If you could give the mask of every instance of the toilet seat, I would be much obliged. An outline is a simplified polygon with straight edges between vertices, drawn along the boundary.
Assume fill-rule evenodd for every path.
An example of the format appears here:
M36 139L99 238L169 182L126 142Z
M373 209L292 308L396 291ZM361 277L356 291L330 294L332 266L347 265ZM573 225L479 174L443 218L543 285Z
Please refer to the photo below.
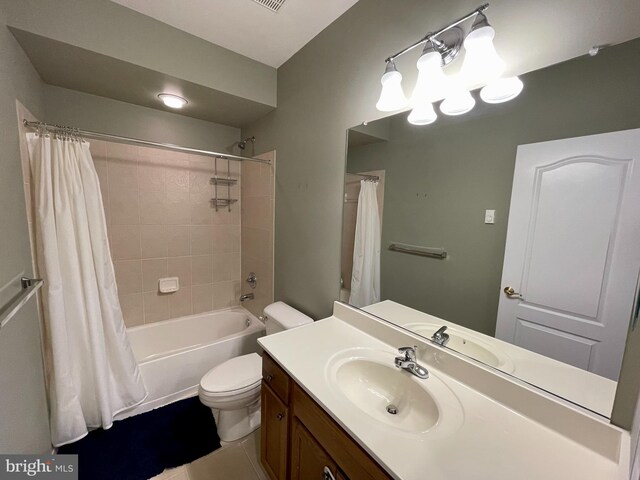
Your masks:
M230 394L237 395L256 389L260 386L262 375L262 359L256 352L251 354L235 357L222 363L208 371L202 378L200 384L200 395L211 398L222 397Z

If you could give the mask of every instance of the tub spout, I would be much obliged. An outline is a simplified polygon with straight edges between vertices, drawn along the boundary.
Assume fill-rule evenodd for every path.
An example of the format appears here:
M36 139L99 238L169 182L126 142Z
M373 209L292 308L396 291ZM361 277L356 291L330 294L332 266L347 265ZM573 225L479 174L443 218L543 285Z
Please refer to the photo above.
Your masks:
M252 293L248 293L250 294L244 294L240 296L240 302L244 302L246 300L253 300L254 298L254 294Z

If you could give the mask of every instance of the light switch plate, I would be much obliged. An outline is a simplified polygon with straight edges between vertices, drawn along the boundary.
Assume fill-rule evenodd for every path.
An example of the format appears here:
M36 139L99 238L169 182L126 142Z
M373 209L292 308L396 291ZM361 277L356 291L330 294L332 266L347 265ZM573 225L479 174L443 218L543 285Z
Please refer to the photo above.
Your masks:
M485 218L484 223L487 224L494 224L495 222L495 210L486 210L485 213Z

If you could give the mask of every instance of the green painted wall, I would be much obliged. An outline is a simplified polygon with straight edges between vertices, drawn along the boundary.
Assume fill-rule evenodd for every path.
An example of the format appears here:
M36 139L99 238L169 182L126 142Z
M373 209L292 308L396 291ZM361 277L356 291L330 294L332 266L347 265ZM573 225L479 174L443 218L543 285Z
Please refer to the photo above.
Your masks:
M37 74L13 37L6 28L4 13L0 8L0 230L0 289L17 276L22 275L32 276L32 270L19 143L16 98L35 115L41 115L44 109L41 91L42 85ZM51 449L43 377L39 322L35 301L31 300L0 332L0 453L45 453ZM8 289L0 293L0 305L5 305ZM12 290L19 291L16 282L11 282Z
M458 118L441 116L434 125L417 127L407 123L405 113L392 117L390 141L349 149L347 171L354 172L385 169L385 217L382 231L381 280L382 299L390 299L490 335L494 335L514 165L517 145L640 127L640 39L604 50L595 57L585 56L521 76L526 88L516 100L502 105L489 105L479 102L473 112ZM391 241L446 248L450 257L443 261L394 253L384 249ZM496 209L496 225L484 225L484 209Z
M431 0L428 4L422 0L359 0L352 8L330 25L278 69L278 109L244 130L242 135L256 135L256 152L277 151L275 242L275 297L288 302L319 319L332 312L332 302L339 296L342 201L347 128L384 116L375 107L386 57L413 42L429 29L434 29L477 7L478 3L472 0ZM586 5L582 0L564 0L553 5L560 13L570 19L570 12L579 12L590 19L584 29L578 28L561 38L548 37L535 48L542 32L548 33L561 27L550 25L545 15L530 16L533 2L497 0L491 4L490 19L497 29L496 46L514 71L527 72L584 54L593 38L609 36L605 32L620 31L635 22L628 13L630 6L621 0L615 7L610 1L595 0ZM415 83L417 52L399 60L397 64L404 77L404 84L408 91ZM597 29L593 29L591 18L597 19Z

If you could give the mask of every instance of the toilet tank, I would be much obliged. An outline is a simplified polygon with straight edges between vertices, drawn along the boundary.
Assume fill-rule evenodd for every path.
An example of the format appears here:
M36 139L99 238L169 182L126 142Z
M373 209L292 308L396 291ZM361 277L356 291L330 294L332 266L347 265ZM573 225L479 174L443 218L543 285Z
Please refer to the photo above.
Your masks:
M300 326L306 324L312 323L313 319L283 302L279 301L269 305L263 310L266 330L266 335L268 335Z

